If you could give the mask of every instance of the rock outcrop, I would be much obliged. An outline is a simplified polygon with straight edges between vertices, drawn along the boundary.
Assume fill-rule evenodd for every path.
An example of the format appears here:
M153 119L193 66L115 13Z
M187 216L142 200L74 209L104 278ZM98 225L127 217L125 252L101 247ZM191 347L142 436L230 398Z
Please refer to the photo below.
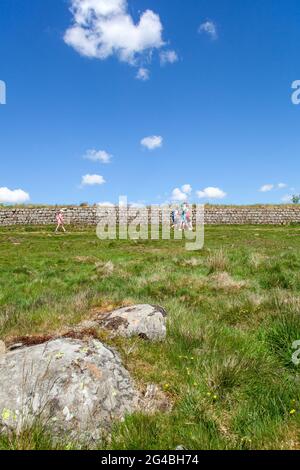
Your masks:
M90 442L99 440L103 434L109 433L113 421L122 419L128 414L138 411L149 414L169 411L171 405L165 394L154 384L149 384L144 392L138 391L128 371L124 368L116 351L104 345L96 338L99 330L104 329L114 336L118 335L126 337L139 336L150 341L160 341L166 338L166 312L161 306L137 305L119 309L108 313L96 312L93 318L58 336L16 338L6 345L0 340L0 432L19 432L36 424L43 425L57 438L68 436L71 441Z
M144 304L129 307L125 307L108 313L99 313L95 319L96 325L110 331L113 336L118 335L126 337L138 336L153 341L160 341L166 339L166 311L161 307Z
M97 340L93 339L85 341L61 338L38 345L19 349L0 355L0 431L8 432L13 430L18 432L31 426L36 422L46 425L53 435L60 436L67 433L69 439L78 439L82 441L99 439L103 432L109 431L113 419L121 419L128 413L134 412L138 408L139 397L129 373L124 368L117 353Z

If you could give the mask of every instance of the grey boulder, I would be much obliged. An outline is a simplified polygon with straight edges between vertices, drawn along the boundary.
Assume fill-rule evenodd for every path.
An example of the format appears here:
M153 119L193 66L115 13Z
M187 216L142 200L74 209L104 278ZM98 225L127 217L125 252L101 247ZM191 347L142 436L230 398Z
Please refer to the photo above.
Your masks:
M166 312L162 307L143 304L129 307L125 307L108 313L99 313L96 318L96 323L100 326L110 331L113 336L118 335L126 337L138 336L153 341L160 341L166 339Z
M66 435L69 439L91 440L99 439L103 433L109 431L112 421L116 419L121 419L127 414L134 412L138 406L138 394L128 372L122 366L119 356L111 349L105 346L97 340L92 339L87 342L70 339L57 339L46 343L16 350L0 356L0 432L20 431L31 426L36 422L45 426L57 435Z

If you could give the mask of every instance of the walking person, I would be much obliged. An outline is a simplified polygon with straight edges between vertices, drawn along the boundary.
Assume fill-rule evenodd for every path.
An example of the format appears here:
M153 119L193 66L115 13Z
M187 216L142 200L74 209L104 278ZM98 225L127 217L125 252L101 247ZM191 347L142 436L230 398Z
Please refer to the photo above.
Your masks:
M180 226L179 230L181 231L185 229L186 225L186 218L187 208L186 203L183 203L181 207L181 219Z
M192 231L193 229L192 214L192 210L188 204L187 206L186 219L186 223L188 230Z
M60 226L65 234L66 232L66 230L64 226L64 219L63 212L62 210L58 210L60 211L56 214L56 218L57 226L55 230L55 233L59 233L58 232L60 228Z
M177 208L174 208L174 211L173 209L171 214L172 222L172 228L176 228L178 226L178 222L179 212Z

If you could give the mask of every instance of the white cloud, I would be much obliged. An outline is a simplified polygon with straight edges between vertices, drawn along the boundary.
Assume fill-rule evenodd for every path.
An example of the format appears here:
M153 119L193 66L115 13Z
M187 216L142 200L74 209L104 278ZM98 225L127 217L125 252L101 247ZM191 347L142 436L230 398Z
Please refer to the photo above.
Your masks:
M150 71L148 69L141 67L138 71L136 77L138 80L145 81L149 80L150 76Z
M163 138L160 136L154 136L156 135L152 136L146 137L141 140L141 145L145 147L150 150L154 150L154 149L162 147L163 142Z
M283 183L282 183L275 184L266 184L262 186L259 190L261 192L268 192L273 190L274 189L283 189L287 187L287 184Z
M274 185L272 184L266 184L262 186L259 190L261 192L268 192L274 189Z
M6 187L1 187L0 190L0 203L9 204L21 204L29 201L30 197L28 193L20 189L15 190L11 190Z
M217 29L216 24L212 21L206 21L199 26L198 32L200 33L204 33L208 34L211 38L211 39L216 40L218 37Z
M227 195L224 191L219 188L215 187L207 187L201 191L197 191L196 193L198 197L198 198L215 199L222 199L226 197Z
M110 202L100 202L96 204L98 205L96 206L103 207L113 207L116 205Z
M171 200L175 202L176 201L183 202L181 201L186 201L188 196L186 196L188 195L181 190L182 189L176 188L172 191Z
M173 50L165 50L167 51L162 51L160 54L160 61L161 65L165 65L168 63L172 64L178 61L178 57L177 53Z
M146 53L151 53L152 50L159 49L164 46L162 35L163 27L159 15L155 14L152 10L147 10L142 13L137 24L128 11L128 4L127 0L71 0L71 11L73 15L73 25L65 31L64 41L82 55L92 58L103 60L111 56L115 55L122 61L134 64L137 58Z
M82 180L81 184L82 186L89 185L101 185L105 183L105 178L104 180L103 176L95 174L93 175L88 174L83 176L82 175Z
M190 184L186 184L182 186L181 189L183 193L187 194L191 194L192 190L192 188Z
M94 149L90 149L92 150L87 150L83 158L93 161L97 161L107 164L105 163L110 163L112 156L110 154L103 150L100 150L98 151Z

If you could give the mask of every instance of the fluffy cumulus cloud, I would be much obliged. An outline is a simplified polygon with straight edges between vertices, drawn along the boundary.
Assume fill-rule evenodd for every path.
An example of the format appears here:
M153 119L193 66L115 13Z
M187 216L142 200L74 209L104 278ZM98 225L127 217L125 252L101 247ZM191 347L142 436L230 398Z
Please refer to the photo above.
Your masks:
M212 21L206 21L199 26L198 32L200 33L204 33L210 36L211 39L215 40L218 38L218 34L216 24Z
M182 192L189 195L190 193L191 195L192 189L192 188L190 184L186 184L181 187Z
M172 191L171 200L174 202L182 202L187 200L188 196L186 192L183 192L180 188L176 188Z
M146 137L141 140L141 145L149 150L153 150L162 147L163 143L163 138L160 136L153 135L153 136Z
M149 80L150 76L150 72L149 69L142 67L138 70L136 77L138 80L145 81Z
M9 204L21 204L29 201L30 197L28 193L20 189L12 190L6 187L1 187L0 190L0 203Z
M197 193L198 198L203 199L222 199L226 197L227 195L224 191L219 188L215 187L207 187L201 191L197 191L196 195Z
M105 183L105 178L104 180L103 176L95 174L93 175L88 174L83 176L82 177L81 185L84 186L101 185Z
M169 63L172 64L178 61L178 57L177 53L173 50L165 50L160 53L160 61L161 65L165 65Z
M107 152L103 150L100 150L98 151L94 149L90 149L92 150L87 150L83 158L93 161L97 162L106 163L104 164L110 163L111 159L112 159L112 155L111 155Z
M144 54L163 47L164 43L162 35L163 27L159 16L151 10L147 10L142 13L136 24L128 11L128 5L127 0L71 0L71 10L73 17L73 23L66 31L64 37L64 41L82 55L103 60L111 56L115 55L122 61L134 64L139 57Z
M268 192L274 189L274 185L272 184L266 184L262 186L259 190L261 192Z
M287 184L283 183L279 183L278 186L279 189L283 189L287 187Z

